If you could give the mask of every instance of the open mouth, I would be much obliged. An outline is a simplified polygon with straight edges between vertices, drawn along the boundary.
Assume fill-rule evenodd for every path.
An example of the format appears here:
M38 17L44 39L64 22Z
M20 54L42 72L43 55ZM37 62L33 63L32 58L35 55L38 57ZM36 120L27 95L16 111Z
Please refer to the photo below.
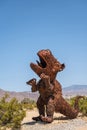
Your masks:
M39 55L38 54L39 58L39 62L37 59L36 61L39 66L43 68L46 68L47 64L43 57Z

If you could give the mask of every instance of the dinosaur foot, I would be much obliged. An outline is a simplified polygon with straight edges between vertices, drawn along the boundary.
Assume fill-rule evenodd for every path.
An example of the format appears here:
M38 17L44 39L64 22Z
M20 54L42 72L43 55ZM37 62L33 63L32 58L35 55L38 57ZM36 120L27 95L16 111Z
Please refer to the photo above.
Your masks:
M53 117L45 117L41 115L41 119L43 122L50 123L53 121Z
M38 116L36 117L31 118L36 121L42 121L40 116Z

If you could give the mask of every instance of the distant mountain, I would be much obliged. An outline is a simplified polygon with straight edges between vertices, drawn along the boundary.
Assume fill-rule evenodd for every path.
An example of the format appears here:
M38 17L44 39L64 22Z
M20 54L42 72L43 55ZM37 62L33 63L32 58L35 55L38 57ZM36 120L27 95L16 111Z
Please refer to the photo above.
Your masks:
M74 85L64 88L62 88L63 94L64 97L68 98L78 95L83 95L87 96L87 85ZM10 97L9 99L14 98L12 97L16 97L19 101L21 101L25 98L29 98L36 101L39 95L38 92L33 92L35 93L30 92L26 91L28 92L24 91L26 92L17 92L13 91L13 92L2 90L4 89L0 89L0 98L3 97L5 93L8 93Z
M9 96L9 100L10 99L14 97L15 97L20 101L21 101L25 98L29 98L36 101L38 97L38 93L36 91L35 93L29 92L24 91L26 92L20 92L10 91L12 92L8 91L7 91L0 89L0 98L4 96L6 92Z
M64 88L63 89L63 94L65 97L69 96L67 97L71 96L70 97L78 95L83 95L87 96L87 85L74 85Z

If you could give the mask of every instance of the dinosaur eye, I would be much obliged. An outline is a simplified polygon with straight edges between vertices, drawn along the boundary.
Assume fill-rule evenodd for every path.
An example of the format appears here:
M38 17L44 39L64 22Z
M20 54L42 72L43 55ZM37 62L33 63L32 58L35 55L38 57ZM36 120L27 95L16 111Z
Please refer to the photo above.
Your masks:
M49 53L50 53L50 50L49 49L45 50Z

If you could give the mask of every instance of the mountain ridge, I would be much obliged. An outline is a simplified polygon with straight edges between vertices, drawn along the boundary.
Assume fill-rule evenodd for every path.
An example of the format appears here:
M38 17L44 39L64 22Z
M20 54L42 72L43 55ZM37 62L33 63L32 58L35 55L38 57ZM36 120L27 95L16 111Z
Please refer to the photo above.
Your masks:
M73 85L63 88L62 89L63 95L65 98L69 98L77 95L82 95L87 96L87 85ZM36 101L39 95L38 92L35 92L33 93L29 91L20 92L12 91L6 91L0 88L0 98L4 96L5 92L6 94L7 92L10 97L10 99L14 97L15 97L20 101L21 101L25 98L29 98Z
M70 97L78 95L82 95L87 96L87 85L71 85L71 86L63 88L63 93L65 97L70 96Z

